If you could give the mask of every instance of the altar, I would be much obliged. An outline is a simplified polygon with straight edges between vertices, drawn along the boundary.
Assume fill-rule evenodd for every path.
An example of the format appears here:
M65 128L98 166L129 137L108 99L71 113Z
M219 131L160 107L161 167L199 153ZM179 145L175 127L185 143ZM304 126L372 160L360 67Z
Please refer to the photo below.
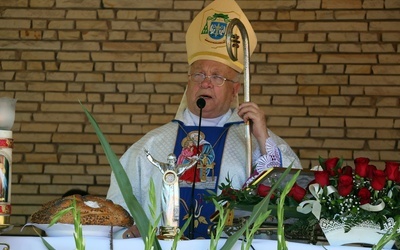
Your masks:
M144 244L142 238L122 239L112 239L112 243L108 237L85 237L86 250L115 250L138 249L144 249ZM6 244L10 247L9 250L23 250L27 249L38 250L47 250L40 237L28 236L0 236L0 249L6 249ZM288 249L291 250L325 250L323 249L333 250L337 249L344 250L366 250L370 248L350 246L345 246L339 247L323 245L315 245L291 242L287 242ZM45 237L45 240L57 250L70 250L75 249L75 244L74 239L71 235L70 237ZM177 249L184 250L202 250L209 249L210 241L208 240L190 240L186 241L179 241ZM252 245L253 249L265 250L266 249L277 249L277 241L273 240L254 239ZM173 242L171 241L160 241L161 249L171 249ZM241 242L238 242L233 249L241 250ZM224 244L225 240L223 238L218 242L220 247Z

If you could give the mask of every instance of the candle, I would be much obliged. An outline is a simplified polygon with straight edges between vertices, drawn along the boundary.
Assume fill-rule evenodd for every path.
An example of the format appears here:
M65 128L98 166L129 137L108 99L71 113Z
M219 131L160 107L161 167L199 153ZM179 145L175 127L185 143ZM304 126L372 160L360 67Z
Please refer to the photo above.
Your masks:
M15 105L17 100L15 99L10 98L6 97L1 97L0 100L0 130L10 130L12 127L14 123L15 115Z
M12 131L6 130L0 130L0 231L7 229L12 226L10 225L11 205L11 188L12 166L12 150L13 146Z

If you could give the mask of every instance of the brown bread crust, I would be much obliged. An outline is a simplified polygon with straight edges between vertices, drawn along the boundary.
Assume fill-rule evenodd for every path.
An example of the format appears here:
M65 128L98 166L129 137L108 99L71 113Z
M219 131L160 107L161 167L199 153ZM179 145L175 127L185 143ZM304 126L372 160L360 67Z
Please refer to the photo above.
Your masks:
M81 221L82 225L109 225L125 227L129 227L133 225L133 220L129 213L121 206L103 198L90 195L82 196L78 194L73 195L53 200L44 204L40 210L31 215L31 222L39 224L49 224L54 216L60 211L71 206L75 196L77 209L80 211ZM74 224L73 216L70 211L58 220L58 223ZM87 206L90 204L98 205L98 207Z

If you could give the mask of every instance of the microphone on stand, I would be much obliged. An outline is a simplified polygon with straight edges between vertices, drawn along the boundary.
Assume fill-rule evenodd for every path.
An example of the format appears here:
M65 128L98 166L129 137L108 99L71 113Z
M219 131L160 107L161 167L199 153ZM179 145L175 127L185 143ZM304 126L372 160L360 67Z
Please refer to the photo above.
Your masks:
M200 110L199 122L199 126L200 128L200 124L202 116L202 110L206 105L206 100L205 102L204 98L199 98L196 103L196 104Z
M191 203L189 212L189 216L192 216L191 219L189 226L189 239L193 239L194 237L194 210L194 203L195 205L194 198L195 186L197 171L197 167L198 163L197 163L194 168L195 168L192 185L191 196ZM199 153L200 143L201 124L202 116L202 111L206 104L206 102L203 98L199 98L196 103L197 107L200 109L199 118L198 132L197 145L197 155L200 159L200 151Z

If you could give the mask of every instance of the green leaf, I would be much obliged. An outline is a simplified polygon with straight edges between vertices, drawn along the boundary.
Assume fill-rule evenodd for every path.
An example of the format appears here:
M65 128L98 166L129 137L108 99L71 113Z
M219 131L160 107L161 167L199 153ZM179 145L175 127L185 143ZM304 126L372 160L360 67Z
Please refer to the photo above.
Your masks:
M400 217L396 217L396 221L395 224L391 230L384 234L378 242L377 244L372 247L372 250L382 250L389 241L394 240L400 236L400 232L398 231L400 226Z
M229 237L221 249L222 250L229 250L233 248L233 247L249 226L252 225L261 214L264 213L268 212L269 208L269 203L271 195L274 193L275 189L279 187L281 183L289 173L291 169L293 164L291 164L282 174L277 181L271 188L267 196L262 199L257 205L255 205L249 219L246 222L244 226L243 226L231 236Z
M285 186L284 190L283 190L279 199L277 215L278 225L278 233L277 231L278 237L278 249L281 250L288 250L287 245L285 240L284 227L284 206L285 199L287 195L290 191L297 179L301 171L299 170L291 179Z
M41 235L37 230L36 232L36 230L33 226L33 229L37 235L41 238L42 242L48 250L55 250Z
M246 240L242 241L242 249L247 250L248 250L252 247L252 243L255 234L270 215L271 210L270 212L270 210L263 213L261 213L259 217L256 220L250 230L247 227L246 232Z
M217 248L218 242L223 232L227 221L229 216L229 207L225 208L223 204L218 203L214 198L212 201L216 207L216 211L218 211L219 212L217 225L215 231L215 235L213 231L211 233L210 247L208 248L213 250Z
M81 104L82 107L85 113L93 127L105 153L108 161L116 178L119 187L129 211L132 215L141 235L143 240L145 241L150 226L150 222L140 203L139 203L137 199L132 192L132 186L127 175L118 158L113 151L110 145L102 132L95 119L85 107ZM161 249L157 238L154 239L155 245L155 250Z
M149 210L151 215L154 222L153 225L150 225L146 240L145 241L145 250L150 250L153 248L155 237L156 239L156 234L158 231L158 226L159 222L161 219L162 214L160 214L157 219L156 217L157 201L155 193L155 187L153 179L151 177L150 182L149 195L150 201Z
M83 235L81 220L80 211L77 209L76 202L75 196L72 203L74 222L74 236L76 248L78 250L85 250L85 243Z
M60 211L55 215L53 216L51 221L49 225L47 226L49 227L53 226L59 219L69 212L71 212L73 209L73 207L69 207L67 208L66 208Z
M189 217L177 234L175 236L173 241L173 245L171 246L171 250L175 250L177 249L177 245L179 241L183 238L183 234L187 228L189 226L193 215L190 215Z
M153 179L151 178L150 182L149 195L150 203L149 207L150 213L153 219L156 219L156 215L157 201L155 191L155 187ZM157 226L156 224L155 226Z
M48 250L57 250L51 246L41 235L40 237L43 243Z
M325 159L320 156L319 155L318 161L320 166L325 170L326 169L325 164Z

